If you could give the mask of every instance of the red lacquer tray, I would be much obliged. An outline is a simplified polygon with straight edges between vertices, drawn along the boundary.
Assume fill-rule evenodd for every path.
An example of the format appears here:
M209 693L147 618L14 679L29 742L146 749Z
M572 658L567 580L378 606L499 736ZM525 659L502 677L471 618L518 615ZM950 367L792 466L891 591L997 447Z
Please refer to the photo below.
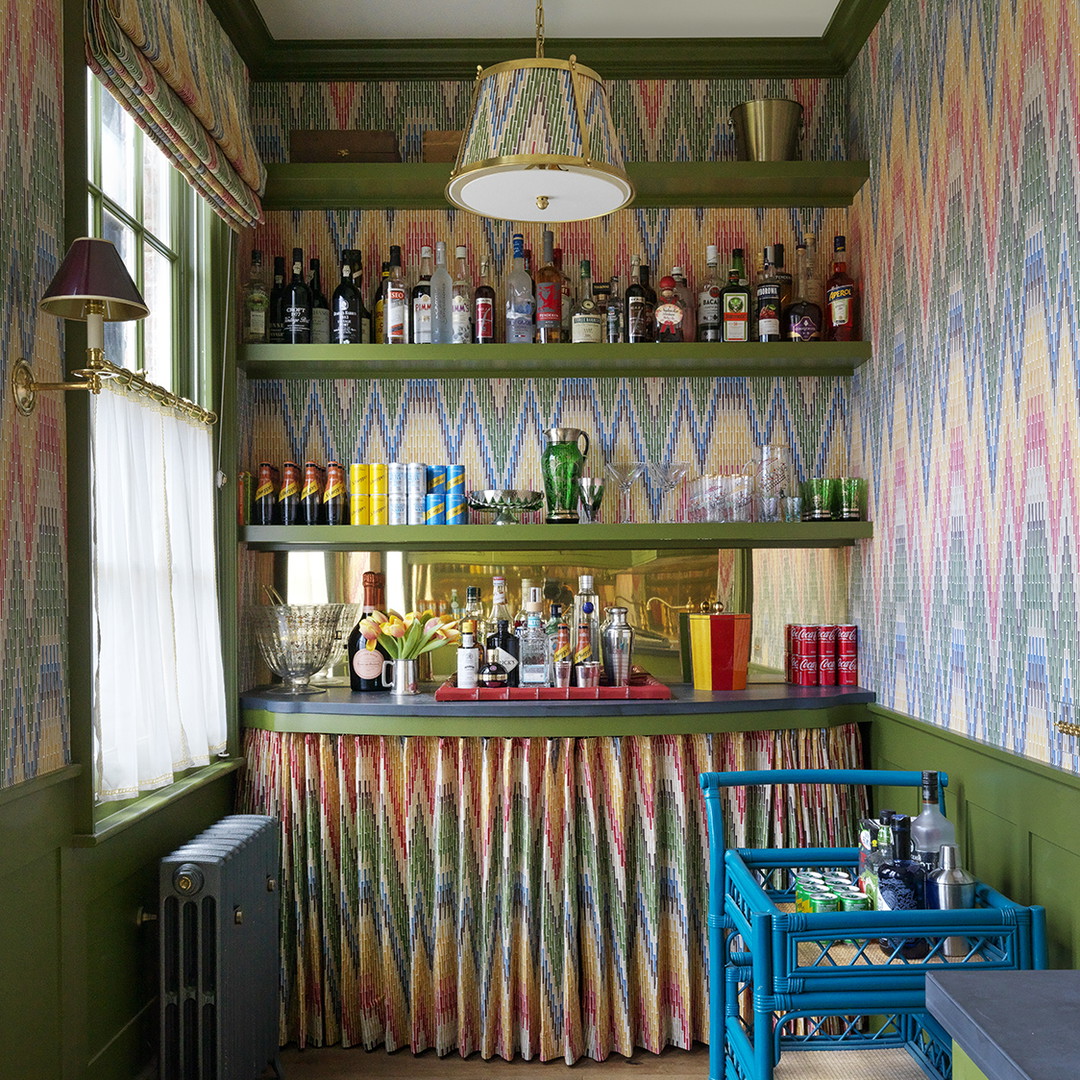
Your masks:
M474 701L478 702L596 700L606 701L635 700L666 700L671 698L671 691L668 686L659 682L650 674L634 668L631 673L632 685L620 687L609 686L556 688L552 687L524 687L492 689L481 688L460 689L455 685L457 676L452 676L434 692L435 701Z

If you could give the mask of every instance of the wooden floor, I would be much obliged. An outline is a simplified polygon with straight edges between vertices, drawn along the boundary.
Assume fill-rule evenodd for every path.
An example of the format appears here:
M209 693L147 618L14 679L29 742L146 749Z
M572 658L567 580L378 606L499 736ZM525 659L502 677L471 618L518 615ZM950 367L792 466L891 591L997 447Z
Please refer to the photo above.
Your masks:
M698 1046L689 1051L669 1049L658 1055L639 1050L631 1059L613 1055L603 1063L584 1058L571 1067L561 1061L545 1062L485 1060L476 1055L466 1059L452 1054L439 1059L432 1050L416 1056L405 1050L390 1054L381 1049L369 1052L357 1048L285 1049L280 1056L284 1080L570 1080L562 1074L605 1071L605 1080L708 1080L708 1047ZM775 1073L778 1080L927 1080L922 1071L904 1050L856 1051L786 1053Z

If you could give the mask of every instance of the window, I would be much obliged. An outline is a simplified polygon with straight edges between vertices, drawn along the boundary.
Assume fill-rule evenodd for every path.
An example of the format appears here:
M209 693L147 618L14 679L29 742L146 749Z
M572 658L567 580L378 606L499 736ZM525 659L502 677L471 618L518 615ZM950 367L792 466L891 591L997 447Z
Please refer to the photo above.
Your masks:
M152 381L196 401L207 401L207 373L200 358L208 354L198 329L209 321L202 316L207 309L206 274L200 273L208 246L213 212L124 109L88 69L88 218L91 234L113 241L151 311L145 320L105 324L105 356L114 363L143 373Z

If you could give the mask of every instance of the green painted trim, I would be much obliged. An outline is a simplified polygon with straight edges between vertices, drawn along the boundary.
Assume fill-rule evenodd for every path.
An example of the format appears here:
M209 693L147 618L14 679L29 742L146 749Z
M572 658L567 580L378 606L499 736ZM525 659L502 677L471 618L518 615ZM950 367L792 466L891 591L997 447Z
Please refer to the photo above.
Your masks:
M818 161L762 162L721 161L717 162L626 162L626 172L636 191L631 208L712 207L848 207L869 177L868 161ZM264 210L450 209L444 193L452 167L445 163L328 163L274 163L267 166L267 185L262 201Z
M213 763L165 787L143 796L100 820L92 832L74 834L72 844L77 847L93 847L110 839L151 815L201 789L216 783L224 777L235 772L243 766L243 758L236 757Z
M268 731L308 734L479 737L525 737L568 738L711 733L832 727L865 721L865 705L855 704L818 709L763 710L731 713L611 716L585 710L568 715L512 718L475 715L464 717L417 717L404 714L388 716L327 714L279 713L266 710L242 710L244 727Z
M240 536L252 549L268 551L317 550L321 551L406 550L494 552L564 550L581 551L651 549L777 548L846 546L873 536L873 522L801 522L797 523L665 524L581 524L573 526L544 525L326 526L245 526ZM565 538L566 548L560 546L557 537Z
M510 378L723 377L848 377L871 359L871 342L849 342L710 343L647 343L631 345L583 344L448 345L248 345L241 348L239 362L250 378L295 379Z
M825 47L841 74L845 74L857 57L888 6L890 0L840 0L822 39Z
M32 796L57 784L70 782L76 779L82 771L82 767L78 765L69 765L0 790L0 807L4 807L21 799Z
M952 1080L987 1080L986 1074L981 1071L958 1043L953 1039L952 1044Z

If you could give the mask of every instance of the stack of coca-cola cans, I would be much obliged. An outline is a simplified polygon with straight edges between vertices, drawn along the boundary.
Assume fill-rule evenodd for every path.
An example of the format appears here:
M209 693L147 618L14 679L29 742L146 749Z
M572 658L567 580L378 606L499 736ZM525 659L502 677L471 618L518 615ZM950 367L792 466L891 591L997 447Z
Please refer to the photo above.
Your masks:
M787 624L785 657L788 682L798 686L858 686L858 627L854 625L831 625Z

